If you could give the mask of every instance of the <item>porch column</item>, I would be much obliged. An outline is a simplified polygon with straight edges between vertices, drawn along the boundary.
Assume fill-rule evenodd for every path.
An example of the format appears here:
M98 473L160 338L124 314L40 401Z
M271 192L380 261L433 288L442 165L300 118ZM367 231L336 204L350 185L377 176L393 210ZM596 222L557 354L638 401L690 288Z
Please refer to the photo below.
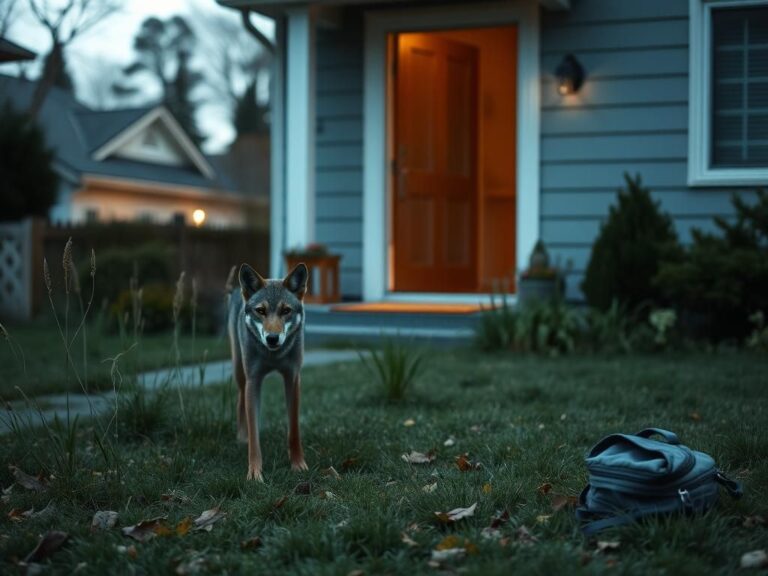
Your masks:
M286 188L285 219L285 248L304 246L315 239L315 52L314 16L312 7L301 7L287 11L287 39L285 83L285 184Z

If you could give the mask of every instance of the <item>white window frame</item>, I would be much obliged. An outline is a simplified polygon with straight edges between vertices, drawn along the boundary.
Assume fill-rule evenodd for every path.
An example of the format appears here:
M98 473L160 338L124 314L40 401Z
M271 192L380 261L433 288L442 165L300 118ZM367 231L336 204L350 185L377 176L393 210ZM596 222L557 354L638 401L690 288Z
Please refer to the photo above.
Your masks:
M711 119L711 87L712 45L711 30L713 9L726 8L760 6L768 8L768 0L690 0L689 114L689 135L688 186L760 186L768 182L768 167L730 168L715 168L710 165L710 156L712 132Z

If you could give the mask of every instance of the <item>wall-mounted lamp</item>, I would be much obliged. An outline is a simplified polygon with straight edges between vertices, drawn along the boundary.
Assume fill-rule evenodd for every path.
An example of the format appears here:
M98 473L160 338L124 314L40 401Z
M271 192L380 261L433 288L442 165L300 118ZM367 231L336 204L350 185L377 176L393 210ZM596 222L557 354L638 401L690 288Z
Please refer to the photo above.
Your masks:
M202 226L205 221L206 217L206 212L202 209L195 209L192 216L194 224L198 227Z
M585 74L582 65L573 54L566 55L558 66L555 73L557 78L557 90L560 95L567 95L577 93L583 83Z

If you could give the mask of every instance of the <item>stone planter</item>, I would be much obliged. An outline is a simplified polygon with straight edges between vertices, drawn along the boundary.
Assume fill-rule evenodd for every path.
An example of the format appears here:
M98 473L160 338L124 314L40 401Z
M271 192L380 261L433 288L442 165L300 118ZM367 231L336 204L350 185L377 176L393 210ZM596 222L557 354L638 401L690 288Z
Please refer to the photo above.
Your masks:
M555 299L561 295L561 283L559 278L520 278L518 285L518 303L521 307L534 302L547 302Z

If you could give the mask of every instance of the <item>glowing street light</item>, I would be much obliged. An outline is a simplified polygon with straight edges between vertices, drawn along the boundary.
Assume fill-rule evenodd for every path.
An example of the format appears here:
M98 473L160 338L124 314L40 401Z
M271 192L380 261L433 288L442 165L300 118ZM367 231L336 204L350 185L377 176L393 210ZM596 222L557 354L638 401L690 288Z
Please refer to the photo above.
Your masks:
M203 224L206 218L206 212L201 209L196 209L193 213L192 218L195 225L199 227Z

